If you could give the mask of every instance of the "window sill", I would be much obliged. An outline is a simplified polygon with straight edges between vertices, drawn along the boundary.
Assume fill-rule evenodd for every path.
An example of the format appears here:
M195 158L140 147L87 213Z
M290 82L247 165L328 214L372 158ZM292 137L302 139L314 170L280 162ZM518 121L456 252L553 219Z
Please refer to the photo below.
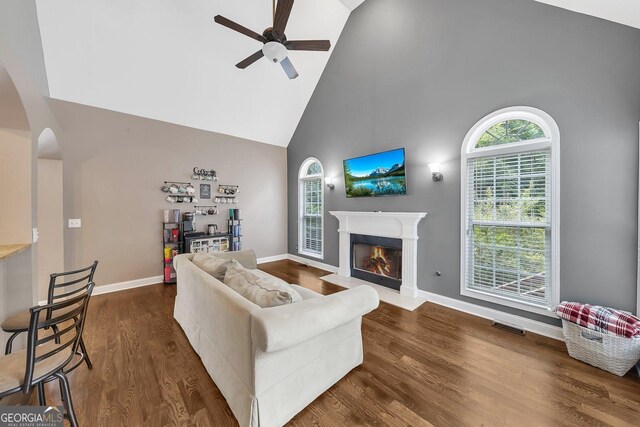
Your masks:
M494 295L475 290L470 290L463 286L461 290L461 295L513 308L553 318L558 318L551 309L559 303L553 303L553 301L549 307L538 306Z
M298 251L298 254L301 255L314 258L317 259L324 260L323 254L319 254L311 252L302 251Z

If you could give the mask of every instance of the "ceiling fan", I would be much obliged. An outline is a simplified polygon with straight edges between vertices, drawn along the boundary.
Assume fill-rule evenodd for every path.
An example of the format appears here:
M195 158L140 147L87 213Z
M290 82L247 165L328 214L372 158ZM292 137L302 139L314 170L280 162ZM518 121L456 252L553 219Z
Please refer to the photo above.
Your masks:
M261 35L220 15L214 17L215 22L263 43L264 47L237 64L236 67L244 69L264 56L272 62L280 64L289 78L294 79L298 77L298 73L291 62L288 57L288 50L317 51L328 51L331 45L329 40L307 40L291 41L286 39L285 30L293 6L294 0L278 0L276 5L276 0L272 0L273 8L273 26L265 29Z

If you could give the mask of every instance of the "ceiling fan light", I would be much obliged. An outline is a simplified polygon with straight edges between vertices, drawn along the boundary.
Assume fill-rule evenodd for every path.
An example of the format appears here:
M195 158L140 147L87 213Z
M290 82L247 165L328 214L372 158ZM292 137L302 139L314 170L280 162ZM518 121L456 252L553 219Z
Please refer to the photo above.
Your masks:
M287 49L283 44L276 42L272 41L267 43L263 45L262 51L265 57L270 61L274 63L279 63L287 57Z

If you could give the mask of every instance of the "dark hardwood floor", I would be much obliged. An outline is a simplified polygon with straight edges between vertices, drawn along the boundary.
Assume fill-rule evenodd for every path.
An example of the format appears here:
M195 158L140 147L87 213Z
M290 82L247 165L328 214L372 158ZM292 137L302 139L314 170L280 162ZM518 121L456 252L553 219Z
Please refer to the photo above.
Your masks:
M363 324L365 361L293 419L290 424L296 426L334 426L357 425L392 426L561 426L640 425L640 380L634 373L620 378L570 358L563 343L533 334L522 337L492 328L489 321L429 303L412 313L382 302L378 309L365 317ZM162 426L166 425L233 426L236 422L223 397L210 378L172 315L175 290L174 286L155 285L92 298L85 335L94 367L91 372L84 365L70 374L71 389L78 418L82 426ZM318 279L327 272L288 261L261 264L260 268L281 278L325 294L337 292L342 289ZM50 383L47 387L49 401L59 403L58 391Z

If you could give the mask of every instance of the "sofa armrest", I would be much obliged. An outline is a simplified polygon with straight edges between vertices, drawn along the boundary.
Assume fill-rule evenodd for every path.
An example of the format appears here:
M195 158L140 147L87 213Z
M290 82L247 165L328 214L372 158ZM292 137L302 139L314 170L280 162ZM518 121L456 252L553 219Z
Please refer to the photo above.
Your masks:
M254 346L264 352L274 352L294 346L364 315L379 307L379 298L377 292L370 286L363 285L323 297L304 300L296 303L258 310L253 313L251 330Z
M173 265L175 270L177 271L180 265L185 262L188 261L192 261L193 258L195 254L191 253L183 253L185 254L180 254L175 256L173 259Z

